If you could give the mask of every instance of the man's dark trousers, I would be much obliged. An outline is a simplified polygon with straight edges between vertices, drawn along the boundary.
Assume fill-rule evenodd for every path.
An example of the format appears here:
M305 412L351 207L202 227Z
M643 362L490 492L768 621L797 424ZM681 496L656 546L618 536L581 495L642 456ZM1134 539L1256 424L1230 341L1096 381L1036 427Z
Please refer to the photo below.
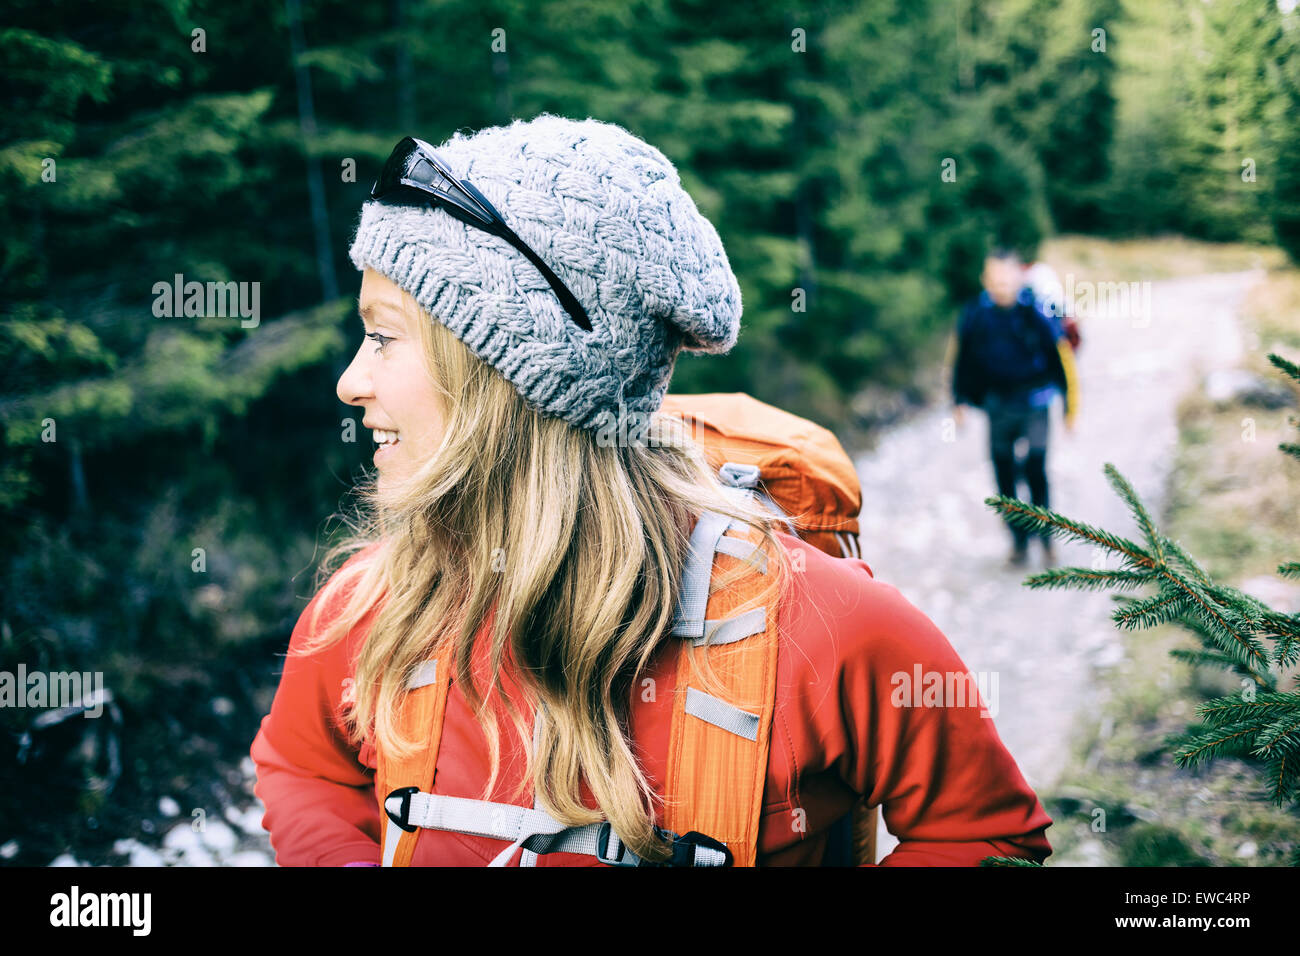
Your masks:
M1023 460L1023 471L1033 505L1050 508L1045 464L1049 426L1049 406L1034 407L1025 396L1004 396L990 389L983 406L989 417L990 449L999 495L1018 499L1017 486L1018 462L1014 452L1018 438L1027 437L1029 445L1028 453ZM1027 549L1029 532L1008 522L1016 550ZM1043 533L1044 542L1051 536Z

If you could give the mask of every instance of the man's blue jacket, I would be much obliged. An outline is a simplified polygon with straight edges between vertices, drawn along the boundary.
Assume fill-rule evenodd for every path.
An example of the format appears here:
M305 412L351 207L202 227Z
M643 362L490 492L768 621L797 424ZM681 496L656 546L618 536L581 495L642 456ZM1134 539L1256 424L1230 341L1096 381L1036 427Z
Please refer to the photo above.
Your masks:
M1060 330L1054 321L1035 306L1032 291L1025 288L1012 308L1004 309L994 305L987 292L982 292L962 309L957 331L957 351L953 376L954 403L982 406L991 391L1008 401L1047 405L1055 392L1066 395L1068 387L1066 374L1058 348Z

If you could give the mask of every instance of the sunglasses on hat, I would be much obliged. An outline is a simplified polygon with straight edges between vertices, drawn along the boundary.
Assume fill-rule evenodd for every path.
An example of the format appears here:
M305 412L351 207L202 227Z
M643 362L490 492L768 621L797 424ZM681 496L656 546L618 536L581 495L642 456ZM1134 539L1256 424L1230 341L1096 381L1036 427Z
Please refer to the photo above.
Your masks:
M407 136L399 142L386 162L370 193L371 198L377 200L426 202L445 211L468 225L505 240L526 256L543 275L574 322L583 330L590 331L592 327L584 308L564 284L536 253L507 225L501 215L482 193L466 180L457 177L427 142Z

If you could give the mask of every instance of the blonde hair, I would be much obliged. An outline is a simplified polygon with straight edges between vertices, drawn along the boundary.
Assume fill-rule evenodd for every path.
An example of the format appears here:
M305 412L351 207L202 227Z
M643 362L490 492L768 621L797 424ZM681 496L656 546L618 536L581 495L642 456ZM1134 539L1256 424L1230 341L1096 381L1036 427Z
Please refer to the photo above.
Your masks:
M760 504L731 496L679 418L653 414L644 442L603 444L596 433L534 410L499 372L484 362L403 292L410 327L418 327L430 374L440 393L445 432L438 450L406 479L381 493L372 474L358 485L359 508L346 537L329 549L318 572L317 587L327 580L315 617L342 589L352 592L334 617L303 649L310 654L345 636L377 603L382 602L356 661L354 702L345 727L354 747L369 733L385 754L408 755L420 744L399 736L397 720L409 677L420 663L437 654L454 665L453 674L486 734L492 769L481 799L489 799L499 775L500 747L496 716L472 678L474 641L495 606L488 644L494 685L529 757L515 800L530 779L540 807L571 827L608 819L617 835L643 858L661 862L671 851L654 832L656 796L627 738L633 688L653 655L671 633L693 518L711 509L758 529L769 558L764 592L736 611L766 604L775 613L787 583L788 559L774 533L775 517ZM507 654L529 710L545 705L536 752L531 752L523 715L502 691L501 666ZM685 639L686 652L704 685L721 694L707 660ZM711 593L759 571L743 562L711 583ZM372 554L334 574L335 564L378 542ZM600 809L584 806L579 785L585 779Z

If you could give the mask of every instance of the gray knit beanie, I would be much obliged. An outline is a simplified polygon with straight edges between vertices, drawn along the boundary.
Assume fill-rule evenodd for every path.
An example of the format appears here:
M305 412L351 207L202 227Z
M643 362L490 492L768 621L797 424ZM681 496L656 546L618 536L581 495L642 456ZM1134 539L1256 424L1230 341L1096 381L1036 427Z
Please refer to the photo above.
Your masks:
M471 182L494 204L509 226L546 262L586 309L593 329L585 331L572 320L539 270L507 241L471 227L438 208L366 202L349 256L358 269L371 268L391 279L486 362L500 371L532 406L584 428L596 428L622 412L648 413L660 408L679 350L724 353L736 343L741 312L741 293L716 230L683 189L676 168L661 152L617 125L592 119L577 121L544 113L531 120L485 129L467 137L458 132L435 149L457 175Z

